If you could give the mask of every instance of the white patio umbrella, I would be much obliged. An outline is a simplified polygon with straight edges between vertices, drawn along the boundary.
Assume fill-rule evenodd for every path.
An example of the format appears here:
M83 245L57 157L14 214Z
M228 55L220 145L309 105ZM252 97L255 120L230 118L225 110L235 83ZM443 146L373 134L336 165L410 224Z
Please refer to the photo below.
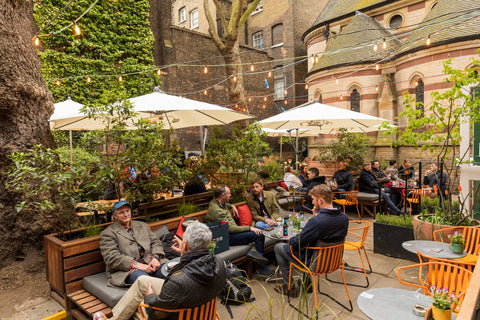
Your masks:
M345 109L322 104L316 101L312 101L301 105L266 119L258 121L263 127L278 130L297 130L297 139L300 134L299 131L302 130L302 135L307 136L314 136L320 134L325 134L334 133L341 128L345 128L349 132L365 132L378 131L381 124L389 120L380 118L357 112ZM296 158L298 158L298 138L297 140Z
M254 118L253 116L241 113L233 110L208 103L171 95L162 92L156 86L153 93L148 94L128 99L132 103L135 112L139 113L141 118L154 120L163 121L165 129L174 128L174 129L198 126L217 125L225 125L236 121Z

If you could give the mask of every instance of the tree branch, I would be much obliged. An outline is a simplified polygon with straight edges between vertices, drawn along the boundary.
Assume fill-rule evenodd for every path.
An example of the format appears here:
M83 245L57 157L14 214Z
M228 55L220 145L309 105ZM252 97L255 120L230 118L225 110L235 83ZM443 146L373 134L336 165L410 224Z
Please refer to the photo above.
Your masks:
M215 44L219 50L225 50L225 44L224 44L219 36L217 31L215 27L215 23L211 14L208 2L210 2L208 0L204 0L204 2L205 14L209 25L209 29L208 30Z

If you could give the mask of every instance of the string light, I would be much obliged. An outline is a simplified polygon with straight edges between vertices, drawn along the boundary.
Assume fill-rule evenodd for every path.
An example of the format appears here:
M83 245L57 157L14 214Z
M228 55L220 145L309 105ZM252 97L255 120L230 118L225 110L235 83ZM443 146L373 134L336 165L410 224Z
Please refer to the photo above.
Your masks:
M81 30L79 26L77 25L75 21L73 22L74 24L74 31L75 35L80 36L81 34Z
M159 69L158 68L156 72L159 77L161 74L161 70Z
M375 86L375 89L378 93L378 86L379 85Z
M286 104L287 106L288 102L285 98L284 103L285 106Z
M206 74L208 73L208 67L206 66L204 66L203 73Z
M426 40L426 44L428 47L431 43L431 38L429 34Z
M267 97L266 96L262 99L265 101L267 101Z
M382 48L385 49L387 48L387 44L385 38L383 38L383 43Z
M339 79L337 77L336 80L335 79L337 86L339 83Z
M251 96L250 98L249 96L248 101L251 102L252 100Z
M269 77L273 76L272 75L272 73L270 70L267 75Z
M121 75L118 77L118 81L121 82L123 81L123 77Z
M340 95L340 100L343 100L343 95Z
M61 83L60 80L57 79L55 82L57 86L60 86Z
M90 83L92 80L90 76L87 76L86 81L88 83Z
M418 80L415 81L415 85L417 88L418 84Z
M375 43L373 47L373 51L377 51L378 49L378 45Z
M284 95L287 96L288 95L288 91L286 88L284 91Z
M208 91L205 89L203 93L205 94L203 95L207 95Z
M318 63L319 62L319 58L317 54L316 56L315 54L314 63Z
M375 70L379 70L379 65L377 63L375 66Z
M252 72L254 72L255 68L256 67L252 64L251 63L250 70Z
M34 43L36 47L37 45L37 48L40 44L40 40L38 36L35 36L34 39Z
M305 84L305 89L308 90L309 86L308 84Z
M265 109L266 107L266 105L264 103L262 106L262 109Z
M233 79L234 82L238 81L237 80L237 76L234 76Z

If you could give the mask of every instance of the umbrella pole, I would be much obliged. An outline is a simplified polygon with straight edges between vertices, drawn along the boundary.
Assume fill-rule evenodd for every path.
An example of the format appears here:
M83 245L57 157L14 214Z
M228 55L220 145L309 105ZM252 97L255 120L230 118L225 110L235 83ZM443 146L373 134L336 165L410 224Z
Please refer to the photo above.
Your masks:
M72 134L72 130L69 130L69 137L70 153L70 163L72 167L73 165L73 151Z
M299 149L298 142L298 135L299 129L295 129L296 131L296 145L295 149L296 161L296 169L297 171L299 166L298 161L298 153Z
M283 137L280 137L280 159L283 159L282 155L283 156L282 148L283 146Z

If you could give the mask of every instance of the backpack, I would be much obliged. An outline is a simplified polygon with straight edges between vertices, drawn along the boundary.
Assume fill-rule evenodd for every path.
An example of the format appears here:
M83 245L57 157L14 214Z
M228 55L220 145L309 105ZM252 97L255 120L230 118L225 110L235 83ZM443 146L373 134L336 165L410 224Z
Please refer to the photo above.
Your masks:
M256 299L251 296L252 290L248 282L248 279L244 276L244 272L231 263L225 263L226 277L227 275L226 283L220 295L220 299L221 303L225 305L228 312L229 312L231 319L233 319L233 315L231 309L229 305L237 305L245 303L254 301Z

